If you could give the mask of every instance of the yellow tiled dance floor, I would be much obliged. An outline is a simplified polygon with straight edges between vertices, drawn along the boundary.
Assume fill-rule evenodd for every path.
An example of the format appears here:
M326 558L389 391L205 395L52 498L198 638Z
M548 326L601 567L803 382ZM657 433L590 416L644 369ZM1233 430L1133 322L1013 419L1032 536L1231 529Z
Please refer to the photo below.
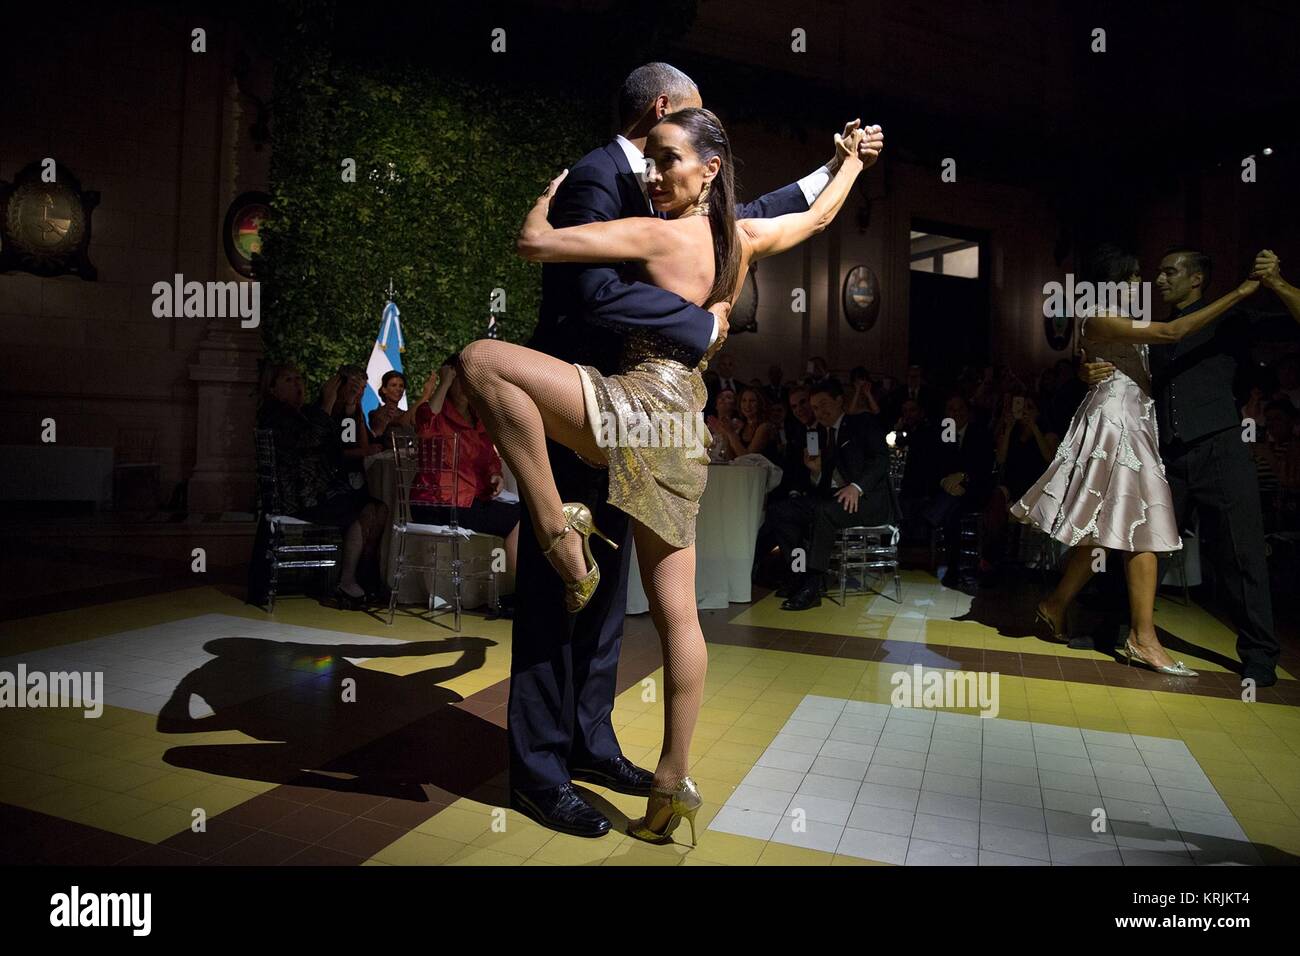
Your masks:
M508 678L510 624L467 615L463 635L496 643L456 644L447 629L408 618L393 626L300 600L283 600L272 618L215 589L203 588L4 623L0 669L100 669L107 685L103 717L87 720L76 710L0 710L0 804L196 857L293 863L326 856L369 865L733 865L1290 863L1300 857L1300 710L1291 706L1160 689L999 674L996 718L980 718L971 708L917 709L891 707L892 677L912 664L855 659L725 642L731 632L859 636L907 646L968 647L1095 660L1098 667L1120 667L1102 655L1064 649L952 618L967 613L969 599L918 576L909 578L902 609L885 597L862 596L802 614L781 613L770 597L735 615L706 614L710 664L691 768L705 798L694 849L684 823L668 845L649 845L616 832L595 841L555 834L504 808L503 682ZM458 697L456 731L410 773L474 763L485 769L464 786L454 773L433 788L441 797L365 785L339 795L322 778L367 782L362 755L378 749L385 761L420 748L420 715ZM627 757L653 767L662 736L661 669L624 677L613 718ZM1164 603L1158 624L1210 653L1233 657L1232 634L1202 611ZM643 810L644 800L583 786L619 830ZM230 846L217 853L190 831L198 807ZM654 638L643 626L629 628L628 647L642 652ZM357 703L333 705L342 679L351 677ZM1197 669L1214 664L1181 654Z

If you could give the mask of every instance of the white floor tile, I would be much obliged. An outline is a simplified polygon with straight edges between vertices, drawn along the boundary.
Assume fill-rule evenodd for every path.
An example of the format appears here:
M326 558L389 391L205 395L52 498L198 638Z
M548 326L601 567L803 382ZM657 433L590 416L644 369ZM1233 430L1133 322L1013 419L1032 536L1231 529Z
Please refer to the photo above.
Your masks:
M900 809L915 811L921 791L917 789L906 788L872 783L863 783L860 788L856 797L856 803L893 809Z
M822 746L819 752L820 756L850 760L854 760L868 763L873 759L876 748L869 745L853 743L841 740L827 740Z
M836 853L859 858L898 865L903 865L906 859L909 841L909 837L850 828L846 827Z
M796 795L810 795L854 802L860 789L860 785L858 781L842 778L831 777L818 774L808 774L804 779Z
M844 826L810 820L796 827L796 822L787 816L785 820L776 827L770 842L807 848L829 853L835 852L841 840L844 830Z
M770 748L757 759L756 766L806 773L811 767L814 760L816 759L814 755Z
M920 790L924 776L923 771L912 769L873 764L866 771L865 782L890 786Z
M778 814L742 810L724 806L710 822L708 829L764 840L770 839L778 824L784 819Z
M917 807L917 812L933 815L975 821L980 820L981 806L980 799L922 790Z
M796 772L762 767L756 767L747 774L742 783L754 786L783 791L793 794L800 788L804 778L804 774Z
M981 794L980 780L976 778L935 772L925 772L920 789L970 798L980 798Z
M988 801L980 803L980 820L981 824L1045 832L1046 828L1045 823L1044 811L1039 808Z
M974 866L978 864L978 849L951 845L922 840L913 838L909 844L906 862L907 866Z
M981 796L983 800L1015 804L1024 806L1041 807L1042 802L1041 790L1036 786L1027 786L1018 784L995 781L983 781L981 789Z
M1047 866L1051 864L1046 860L1034 859L1005 854L982 849L979 853L979 866Z
M912 832L913 841L919 840L975 848L979 848L979 822L949 817L917 813Z
M803 810L807 820L838 825L842 827L847 821L854 806L853 799L835 799L804 794L796 794L785 810L785 815L789 817L799 810Z
M725 806L736 809L777 814L784 814L792 799L792 793L756 786L742 784L736 788L728 798Z
M916 815L908 810L858 804L847 817L846 824L849 828L886 833L907 837L911 835Z
M1047 861L1051 859L1049 851L1048 838L1046 832L982 823L980 829L980 848L987 851Z
M1079 840L1061 836L1051 835L1048 839L1052 864L1057 865L1090 866L1122 866L1122 859L1114 843L1108 845L1086 840Z
M900 767L919 770L924 770L927 765L927 755L913 751L901 750L881 746L874 749L874 753L871 759L872 765L880 765Z
M772 741L771 748L798 753L814 755L818 754L824 745L821 739L782 733L776 736Z

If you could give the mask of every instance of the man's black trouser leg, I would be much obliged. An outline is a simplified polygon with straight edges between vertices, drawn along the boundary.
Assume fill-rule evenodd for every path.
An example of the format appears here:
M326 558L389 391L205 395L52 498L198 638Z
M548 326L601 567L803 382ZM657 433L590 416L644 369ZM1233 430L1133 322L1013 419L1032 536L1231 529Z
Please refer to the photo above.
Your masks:
M596 524L615 541L623 542L617 552L593 537L592 550L601 568L601 583L589 604L577 615L569 615L565 607L563 582L540 550L526 506L521 510L516 587L516 614L512 624L512 658L507 730L512 788L537 789L553 787L570 781L569 766L614 758L621 752L610 721L626 605L627 566L630 544L627 516L606 503L607 472L582 464L571 451L548 440L550 461L562 501L583 501L591 507Z
M1203 517L1212 516L1224 590L1228 601L1230 615L1238 634L1237 649L1243 665L1275 669L1280 651L1274 632L1263 523L1259 499L1257 470L1238 430L1230 429L1202 442L1191 452L1187 477L1190 493Z

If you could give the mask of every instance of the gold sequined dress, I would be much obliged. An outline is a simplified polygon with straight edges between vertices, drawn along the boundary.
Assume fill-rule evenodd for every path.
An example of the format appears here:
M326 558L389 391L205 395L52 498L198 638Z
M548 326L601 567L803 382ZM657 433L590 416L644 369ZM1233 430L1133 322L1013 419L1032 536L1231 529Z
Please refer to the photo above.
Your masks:
M694 543L696 518L707 480L708 452L712 439L702 417L707 393L701 374L706 364L689 365L690 358L680 347L653 333L635 332L624 337L618 373L606 376L591 366L576 364L582 379L588 426L608 458L609 502L656 533L672 547L685 548Z

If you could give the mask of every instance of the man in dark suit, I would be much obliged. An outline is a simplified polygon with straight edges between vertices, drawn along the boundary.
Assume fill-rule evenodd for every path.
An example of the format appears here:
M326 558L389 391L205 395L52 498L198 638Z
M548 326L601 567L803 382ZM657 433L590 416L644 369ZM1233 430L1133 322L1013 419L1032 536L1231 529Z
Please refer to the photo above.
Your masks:
M779 486L770 493L769 501L774 502L785 500L795 494L808 494L814 490L809 471L803 462L803 456L807 448L807 434L817 429L817 422L810 401L808 390L804 385L797 385L789 391L787 399L788 411L774 442L779 456L782 469L782 478Z
M904 403L910 400L918 403L927 418L933 420L938 417L939 403L934 389L924 383L924 371L920 365L913 365L908 368L905 381L892 391L886 398L884 410L887 420L896 420L901 414Z
M527 514L521 515L514 624L508 722L512 806L549 828L584 836L599 837L611 828L608 819L579 795L571 780L593 782L628 794L649 795L654 775L624 759L610 720L626 606L627 562L632 543L627 516L607 503L607 471L586 466L570 451L548 440L549 460L562 501L584 501L592 510L596 524L622 545L616 552L596 540L591 547L602 572L599 587L586 607L576 615L566 613L563 582L542 554ZM616 371L622 335L634 330L650 330L702 356L726 332L724 308L714 316L676 295L649 284L624 281L613 266L568 263L543 266L543 300L531 347L567 361L588 364L607 374ZM553 200L549 219L555 228L654 213L645 190L644 142L652 126L668 112L702 105L698 90L689 77L667 64L651 63L632 71L619 94L620 135L575 163ZM836 159L809 176L737 209L740 218L763 218L807 210L839 164Z
M947 587L957 588L960 584L958 569L961 542L960 529L962 516L983 512L993 487L995 451L992 435L984 425L972 419L969 404L962 394L953 394L945 404L945 416L934 433L938 441L931 449L933 470L940 476L923 513L930 528L943 528L947 565L941 582Z
M897 520L897 506L889 475L889 449L873 415L845 415L843 388L833 381L812 387L810 401L818 426L819 455L812 456L805 447L800 458L813 488L812 493L772 504L759 539L777 545L791 570L783 610L803 610L820 605L820 594L836 531L850 526L891 524ZM794 554L797 547L806 550L803 563Z
M1206 328L1171 345L1151 345L1149 356L1162 455L1180 528L1186 528L1194 510L1203 520L1202 529L1218 542L1219 572L1235 628L1243 675L1261 688L1274 685L1280 649L1274 632L1257 471L1242 434L1242 422L1233 388L1239 372L1250 367L1250 344L1256 337L1295 336L1294 320L1300 322L1300 291L1281 278L1279 257L1265 249L1256 257L1252 275L1280 298L1290 317L1236 307ZM1173 319L1202 308L1212 269L1210 257L1195 249L1179 245L1163 256L1155 284ZM1107 362L1087 363L1082 373L1089 384L1105 379L1113 369ZM1157 580L1163 579L1169 556L1162 555ZM1122 604L1114 600L1112 620L1122 614ZM1105 626L1101 638L1109 638L1113 628Z

